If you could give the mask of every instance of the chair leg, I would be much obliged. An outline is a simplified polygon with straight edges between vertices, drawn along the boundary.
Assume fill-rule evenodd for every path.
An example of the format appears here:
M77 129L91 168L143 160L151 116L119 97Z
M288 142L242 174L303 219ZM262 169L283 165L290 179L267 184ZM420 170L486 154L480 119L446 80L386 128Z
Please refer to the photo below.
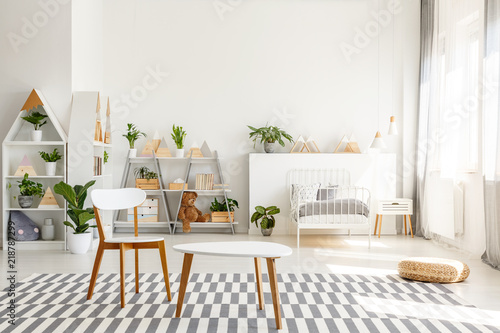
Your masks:
M412 216L408 215L409 222L409 226L411 234L411 237L414 238L413 230L412 229L411 217Z
M90 282L87 296L87 300L90 300L92 297L98 274L102 260L104 249L102 244L99 244L99 246L97 250Z
M125 244L121 243L120 246L120 290L121 304L121 308L125 307L125 256Z
M376 220L375 224L374 233L372 234L376 235L378 223L379 218L379 214L376 215Z
M158 241L158 245L160 256L163 271L164 279L165 284L167 293L168 301L171 301L171 293L170 289L169 276L167 262L166 256L165 245L164 241L163 240L159 242Z
M136 293L139 293L139 249L136 248L135 251L135 279Z

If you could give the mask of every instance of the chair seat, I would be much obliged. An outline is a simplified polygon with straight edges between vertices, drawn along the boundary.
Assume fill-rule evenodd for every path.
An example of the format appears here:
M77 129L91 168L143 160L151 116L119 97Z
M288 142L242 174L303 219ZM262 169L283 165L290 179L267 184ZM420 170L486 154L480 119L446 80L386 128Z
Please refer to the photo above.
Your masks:
M146 237L138 236L140 237L135 237L131 236L133 237L121 237L115 238L105 239L104 243L138 243L155 242L164 241L164 237Z

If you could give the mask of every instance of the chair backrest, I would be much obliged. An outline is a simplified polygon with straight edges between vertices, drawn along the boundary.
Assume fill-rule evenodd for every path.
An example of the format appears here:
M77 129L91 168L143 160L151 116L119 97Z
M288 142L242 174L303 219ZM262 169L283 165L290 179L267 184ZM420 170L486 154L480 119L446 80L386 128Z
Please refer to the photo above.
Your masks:
M102 219L99 210L117 210L134 208L134 233L136 237L138 234L137 206L141 205L146 199L146 193L144 190L136 188L125 188L121 189L96 189L91 192L91 199L94 207L94 211L99 234L101 241L105 241L105 235L102 226Z
M146 197L146 193L144 190L136 188L123 188L121 189L96 189L91 192L91 196L92 202L94 206L101 210L118 210L132 208L141 205L145 201Z

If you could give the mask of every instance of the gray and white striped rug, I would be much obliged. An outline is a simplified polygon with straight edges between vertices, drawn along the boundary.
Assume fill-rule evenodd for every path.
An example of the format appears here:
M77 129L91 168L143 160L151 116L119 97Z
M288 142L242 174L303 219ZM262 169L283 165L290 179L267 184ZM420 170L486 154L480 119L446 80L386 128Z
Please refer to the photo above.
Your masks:
M90 274L35 274L19 283L16 293L17 318L15 326L8 324L6 307L9 297L3 292L0 298L0 332L237 332L276 332L270 289L266 274L264 274L265 310L258 310L254 274L192 274L185 298L182 318L174 318L180 278L179 274L171 274L172 302L168 303L161 274L152 273L140 275L141 293L134 294L134 275L127 275L126 295L127 307L120 309L119 274L101 274L98 279L93 299L87 302L86 295ZM480 310L468 304L442 285L407 281L395 275L377 276L326 274L282 274L278 276L283 318L283 332L500 332L500 320L497 313Z

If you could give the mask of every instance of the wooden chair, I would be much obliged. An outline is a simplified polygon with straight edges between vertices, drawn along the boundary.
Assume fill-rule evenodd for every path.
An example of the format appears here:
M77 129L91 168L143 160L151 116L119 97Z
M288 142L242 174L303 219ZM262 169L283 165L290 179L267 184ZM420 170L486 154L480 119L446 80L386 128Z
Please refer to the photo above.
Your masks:
M121 307L125 308L125 272L124 267L125 251L135 249L135 292L139 293L139 249L149 249L158 248L162 265L165 284L167 292L168 300L171 301L171 296L167 265L164 237L138 237L138 227L137 206L141 205L146 198L146 194L143 190L135 188L124 188L122 189L97 189L91 192L91 197L93 204L97 226L100 238L88 291L87 299L90 300L92 297L102 258L105 250L120 250L120 279ZM134 236L117 238L106 239L102 225L102 220L100 210L120 210L134 207Z

